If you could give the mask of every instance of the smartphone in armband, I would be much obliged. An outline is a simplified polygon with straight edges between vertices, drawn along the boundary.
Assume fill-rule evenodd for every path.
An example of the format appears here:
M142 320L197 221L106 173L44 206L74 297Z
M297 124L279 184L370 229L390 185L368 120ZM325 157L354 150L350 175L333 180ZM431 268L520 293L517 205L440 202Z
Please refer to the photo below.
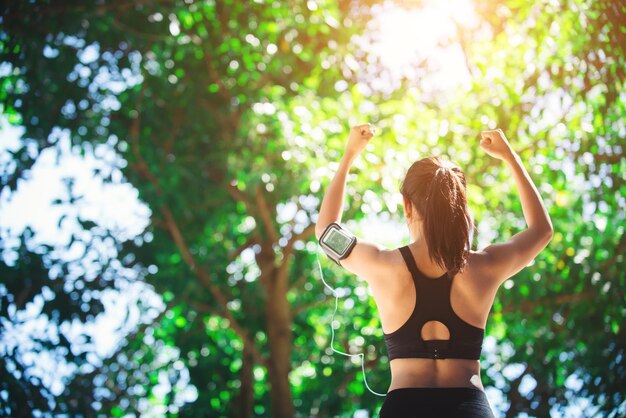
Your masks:
M336 263L340 265L339 260L344 259L350 254L357 242L356 237L350 232L337 223L333 222L327 226L319 240L320 245L326 254Z

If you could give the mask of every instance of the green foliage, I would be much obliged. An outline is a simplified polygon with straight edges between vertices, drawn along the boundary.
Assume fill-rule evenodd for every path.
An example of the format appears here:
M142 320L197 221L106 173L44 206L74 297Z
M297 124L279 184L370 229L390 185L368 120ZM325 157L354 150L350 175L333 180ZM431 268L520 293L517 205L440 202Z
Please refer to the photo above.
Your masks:
M104 291L118 288L118 283L125 277L122 266L103 253L99 260L100 264L94 265L89 256L112 237L111 232L98 227L91 221L64 214L60 222L65 223L70 231L73 225L80 226L68 238L68 242L56 246L38 243L32 229L28 227L17 237L11 237L10 231L0 230L0 279L0 334L2 338L0 367L2 374L0 381L0 391L3 395L0 413L7 416L28 416L40 411L75 412L90 409L89 401L93 399L94 383L87 381L58 397L46 382L48 376L35 369L33 362L44 361L46 353L61 365L70 364L79 369L91 369L90 347L93 343L89 335L72 336L67 331L70 327L90 323L104 311L102 296ZM70 207L75 199L70 182L67 199L59 200L58 205ZM72 249L76 258L70 259L59 256L63 249ZM37 317L37 323L33 323L32 317Z
M476 242L505 240L525 227L521 205L509 172L479 151L477 135L485 128L502 127L528 168L545 201L555 226L555 238L533 263L504 284L496 299L486 332L498 341L495 355L483 359L484 383L501 389L511 404L509 413L548 416L553 405L566 406L570 397L587 396L606 415L623 413L626 373L624 346L625 259L625 73L624 5L608 1L476 2L481 27L459 31L472 81L440 100L426 95L420 80L406 80L390 95L369 88L352 62L367 63L367 51L359 51L351 36L367 31L371 2L232 2L16 2L3 9L0 48L6 71L0 83L0 106L10 122L25 126L23 148L12 153L13 166L2 168L0 190L14 191L43 149L54 146L53 127L67 128L79 148L111 140L126 163L124 175L152 210L151 224L138 242L120 242L119 258L138 271L155 264L159 271L144 277L164 298L168 310L128 338L118 352L97 370L78 374L67 385L58 412L97 411L114 416L141 412L145 400L174 415L197 416L278 415L273 385L289 378L294 414L351 416L356 408L376 412L382 401L363 389L360 365L329 351L329 322L334 302L318 278L316 251L311 231L322 195L333 175L351 124L373 120L382 131L356 162L349 179L344 220L361 221L370 213L402 221L397 191L407 167L422 155L439 155L456 161L467 173L470 206L478 222L495 232L495 237L478 236ZM389 367L376 308L362 283L323 263L324 276L335 287L347 288L348 296L340 301L335 346L344 351L365 353L368 383L378 393L387 390ZM50 281L48 268L27 252L21 252L16 265L3 267L2 285L13 296L24 289L26 280ZM59 313L61 322L81 312L58 292L46 314ZM272 351L289 346L288 371L272 363ZM278 340L270 327L275 318L284 320L292 340ZM25 397L15 378L4 385L14 406ZM41 385L32 384L33 409L47 410ZM186 399L185 389L175 385L186 372L197 395ZM502 371L507 364L523 364L523 375L511 380ZM164 395L155 389L160 375L168 376L173 388ZM538 383L528 394L520 393L519 382L527 375ZM565 384L576 376L582 383L578 392ZM367 70L381 78L383 70L374 62ZM88 314L97 315L101 307L94 298ZM10 361L23 368L9 352L3 367ZM334 87L341 81L348 82L345 91ZM279 309L289 307L287 320Z

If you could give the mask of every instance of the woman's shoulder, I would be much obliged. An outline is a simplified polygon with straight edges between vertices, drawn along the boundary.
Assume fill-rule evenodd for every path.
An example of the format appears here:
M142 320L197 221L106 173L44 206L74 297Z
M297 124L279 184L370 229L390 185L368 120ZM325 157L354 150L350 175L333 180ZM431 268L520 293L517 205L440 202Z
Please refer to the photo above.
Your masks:
M462 276L471 281L475 277L479 277L487 271L488 263L488 256L482 251L476 251L470 250L466 263L462 271L455 276ZM390 272L401 272L408 271L408 267L400 250L401 247L383 249L381 252L381 260L385 267Z
M487 271L490 262L488 254L482 250L478 250L476 251L470 250L468 258L467 267L469 269L474 273L483 274Z
M467 278L471 278L476 275L479 274L482 268L485 264L486 259L480 251L476 251L470 250L465 264L461 270L456 276L461 276Z
M400 247L394 247L392 248L388 248L384 249L381 253L381 259L386 266L392 269L404 265L404 260L400 251Z
M467 263L462 273L463 281L470 283L480 291L483 292L487 290L494 290L492 285L490 265L490 260L487 253L481 250L476 251L470 251Z

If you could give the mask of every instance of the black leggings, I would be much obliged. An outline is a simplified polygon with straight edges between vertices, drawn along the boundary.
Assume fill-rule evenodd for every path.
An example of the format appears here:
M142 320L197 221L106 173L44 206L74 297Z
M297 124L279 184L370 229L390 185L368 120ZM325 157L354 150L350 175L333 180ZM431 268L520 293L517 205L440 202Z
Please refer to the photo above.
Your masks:
M392 417L397 418L436 417L457 418L495 418L485 394L482 390L465 387L439 388L428 388L400 388L389 391L380 411L379 418L385 418Z

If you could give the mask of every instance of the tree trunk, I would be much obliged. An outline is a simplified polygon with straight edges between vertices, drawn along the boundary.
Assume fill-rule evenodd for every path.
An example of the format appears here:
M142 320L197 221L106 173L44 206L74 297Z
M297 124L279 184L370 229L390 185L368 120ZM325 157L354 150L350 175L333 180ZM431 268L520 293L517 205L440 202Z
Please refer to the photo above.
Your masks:
M267 323L269 354L269 365L268 372L270 385L271 411L271 416L278 418L293 418L295 412L293 405L291 390L288 376L291 369L291 359L292 343L290 310L286 295L286 285L273 283L268 288L265 310Z
M239 405L239 411L238 418L253 418L254 392L254 378L253 373L254 361L253 356L248 346L244 344L242 355L242 365L240 377L241 384L238 401Z

